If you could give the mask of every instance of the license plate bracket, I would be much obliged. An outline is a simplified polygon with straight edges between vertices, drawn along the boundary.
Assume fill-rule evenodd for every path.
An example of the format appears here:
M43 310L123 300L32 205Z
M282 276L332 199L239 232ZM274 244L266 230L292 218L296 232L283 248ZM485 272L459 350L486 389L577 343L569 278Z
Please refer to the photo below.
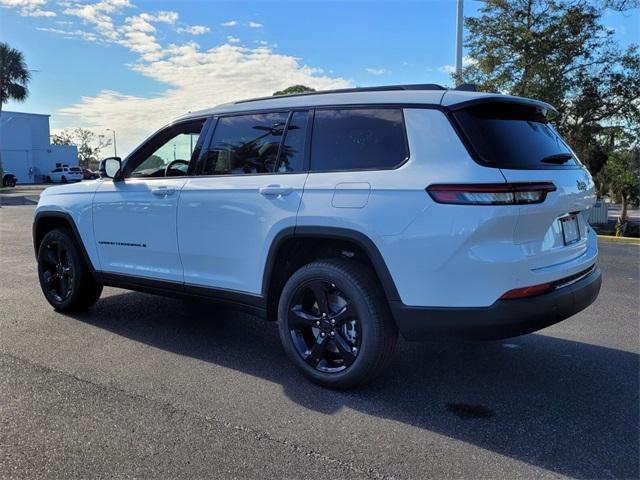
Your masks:
M560 218L560 223L561 223L564 242L565 245L570 245L575 243L579 241L581 237L580 232L579 224L578 220L577 215L570 215Z

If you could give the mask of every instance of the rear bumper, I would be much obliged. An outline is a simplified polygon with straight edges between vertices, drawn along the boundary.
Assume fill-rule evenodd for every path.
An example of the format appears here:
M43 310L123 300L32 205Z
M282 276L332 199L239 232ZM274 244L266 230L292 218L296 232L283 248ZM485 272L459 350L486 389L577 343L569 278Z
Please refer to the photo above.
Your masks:
M473 308L421 307L406 306L401 302L391 302L391 308L398 327L404 338L411 341L443 337L486 339L496 339L512 337L536 331L561 321L579 312L589 306L598 296L601 284L601 270L596 267L589 275L574 283L542 295L522 299L500 300L488 307Z

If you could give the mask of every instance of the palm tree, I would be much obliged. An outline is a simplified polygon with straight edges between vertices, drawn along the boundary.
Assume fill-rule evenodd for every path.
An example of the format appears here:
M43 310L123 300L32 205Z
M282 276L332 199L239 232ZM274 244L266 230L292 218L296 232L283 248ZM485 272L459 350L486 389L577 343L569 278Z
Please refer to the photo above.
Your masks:
M24 60L23 54L19 51L12 48L5 42L0 42L0 113L4 104L10 99L18 101L24 101L28 95L27 85L30 79L31 75ZM1 157L0 159L0 187L3 186L2 182L4 175Z
M4 103L11 99L20 102L25 100L29 93L27 86L30 80L31 76L30 72L27 68L22 52L12 48L6 42L0 42L0 112Z

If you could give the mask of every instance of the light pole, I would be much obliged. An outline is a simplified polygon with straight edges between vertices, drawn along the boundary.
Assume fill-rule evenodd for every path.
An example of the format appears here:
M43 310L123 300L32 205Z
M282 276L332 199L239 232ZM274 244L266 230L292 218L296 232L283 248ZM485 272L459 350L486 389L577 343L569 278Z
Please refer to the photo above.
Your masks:
M464 17L463 10L463 0L457 0L456 17L457 15L456 34L456 57L455 70L457 77L456 82L459 83L460 81L459 77L462 72L462 65L463 61L462 57L463 47L463 21Z
M114 156L115 157L117 157L116 140L116 134L115 130L108 128L105 130L110 131L111 131L113 135Z

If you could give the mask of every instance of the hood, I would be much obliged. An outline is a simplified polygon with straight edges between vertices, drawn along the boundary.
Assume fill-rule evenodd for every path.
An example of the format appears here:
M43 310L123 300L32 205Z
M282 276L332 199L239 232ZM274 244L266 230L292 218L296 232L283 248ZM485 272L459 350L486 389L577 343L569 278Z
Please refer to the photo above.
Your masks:
M91 180L61 185L57 185L46 188L41 194L41 196L61 195L70 194L78 194L95 192L98 186L104 180L100 179L95 180Z

